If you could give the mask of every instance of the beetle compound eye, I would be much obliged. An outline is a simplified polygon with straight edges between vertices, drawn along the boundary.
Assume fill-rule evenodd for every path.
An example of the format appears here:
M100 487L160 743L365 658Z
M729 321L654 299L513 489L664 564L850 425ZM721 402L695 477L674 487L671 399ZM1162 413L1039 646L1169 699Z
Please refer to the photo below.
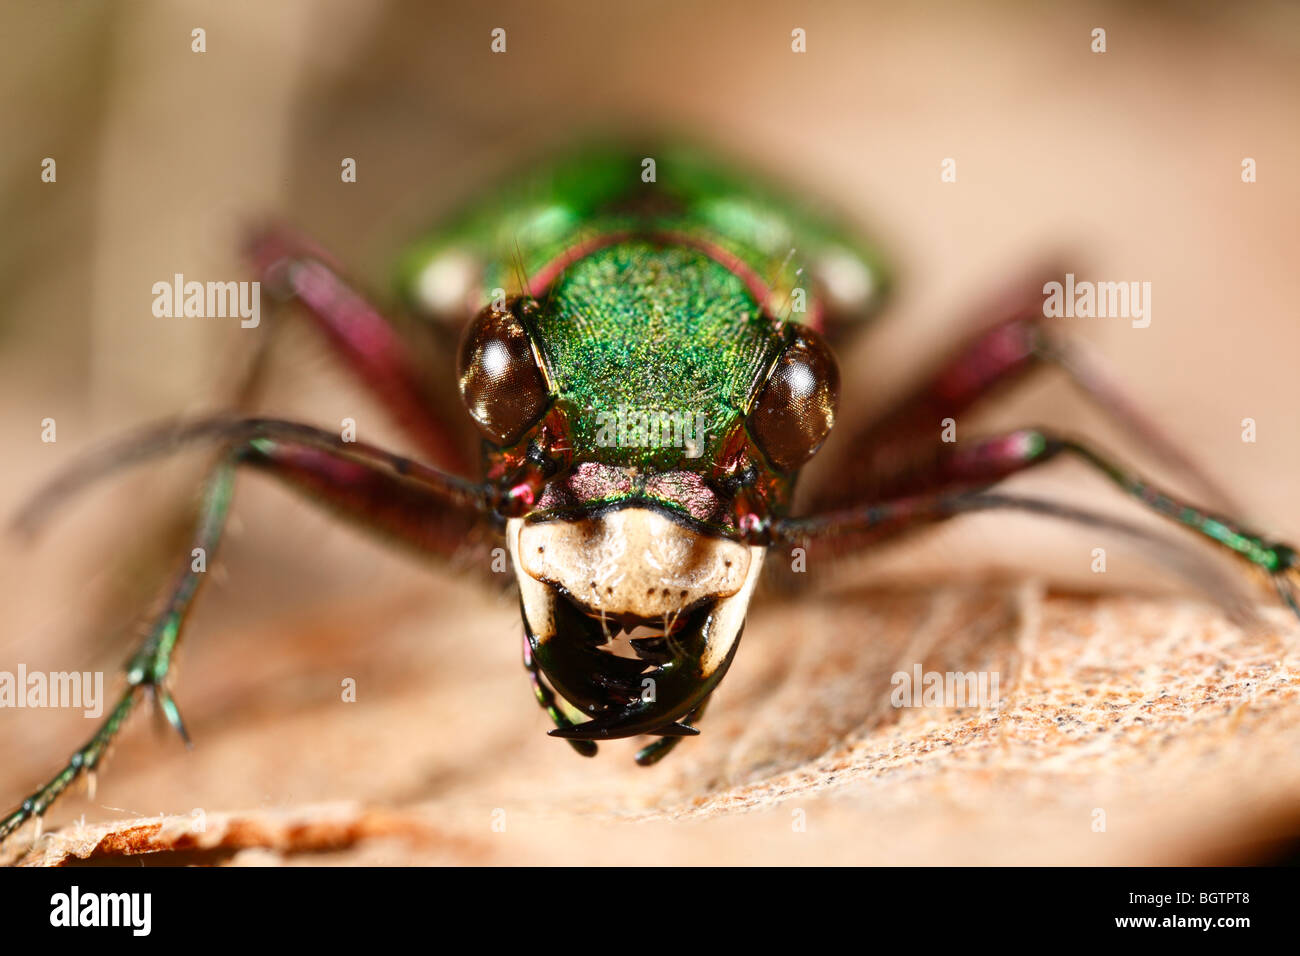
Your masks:
M839 398L839 373L835 358L821 338L809 328L793 325L789 342L761 391L750 413L748 422L750 433L775 467L783 471L792 471L810 459L827 437L833 424Z
M499 445L513 445L540 416L548 402L549 388L533 348L529 333L518 314L526 306L521 300L514 300L502 312L487 306L468 326L462 339L458 360L459 387L464 404L477 425L488 439Z

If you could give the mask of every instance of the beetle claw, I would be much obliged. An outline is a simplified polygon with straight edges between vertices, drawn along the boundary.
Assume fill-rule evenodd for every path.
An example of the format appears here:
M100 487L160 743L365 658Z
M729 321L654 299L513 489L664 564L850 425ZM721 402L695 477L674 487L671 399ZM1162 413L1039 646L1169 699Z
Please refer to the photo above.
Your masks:
M193 749L193 743L173 697L165 688L157 685L150 685L158 710L172 728L178 733L187 749Z

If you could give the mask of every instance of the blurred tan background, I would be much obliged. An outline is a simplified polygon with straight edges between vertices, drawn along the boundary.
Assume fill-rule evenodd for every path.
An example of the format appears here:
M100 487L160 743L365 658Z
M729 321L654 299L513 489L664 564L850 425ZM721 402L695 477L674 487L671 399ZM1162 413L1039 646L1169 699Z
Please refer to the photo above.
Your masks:
M1169 430L1268 529L1298 539L1294 263L1300 260L1300 15L1292 4L1040 5L1023 3L870 5L514 4L174 3L8 3L0 16L0 191L5 229L0 234L0 510L6 512L85 447L141 422L228 405L256 341L237 321L153 318L151 285L179 271L199 280L249 278L238 245L247 224L278 215L317 239L383 300L400 247L498 173L592 128L682 130L837 205L880 243L897 269L897 292L881 325L843 355L845 425L881 404L945 346L974 303L1025 267L1060 254L1081 278L1151 281L1154 319L1146 330L1117 319L1071 320ZM1103 577L1088 570L1095 535L1021 518L972 518L835 574L815 600L755 606L742 650L700 736L650 772L633 767L627 741L586 762L548 738L519 664L515 603L389 553L255 477L242 481L231 534L186 638L177 695L198 745L190 755L139 717L128 730L93 802L74 796L55 809L50 824L235 810L242 827L211 824L193 861L306 859L381 862L1186 862L1266 860L1300 834L1296 625L1263 598L1264 628L1246 634L1118 544ZM198 472L195 461L128 475L74 505L37 547L0 543L0 669L115 669L176 545ZM345 415L397 449L404 444L297 321L281 334L265 411L332 427ZM90 729L72 712L0 711L0 803L17 803ZM919 658L930 669L999 668L1013 693L1002 714L889 710L887 675ZM1057 378L1046 377L979 418L980 429L1044 421L1096 437L1134 461L1142 452ZM1015 484L1141 519L1084 470L1065 465ZM297 827L336 800L328 828ZM358 679L358 703L339 703L339 681ZM508 53L489 53L490 30L507 29ZM342 157L358 159L358 182L339 182ZM58 443L39 442L43 417L58 420ZM1242 158L1258 160L1258 183L1241 183ZM942 158L957 159L958 182L940 183ZM793 27L807 30L808 53L789 51ZM57 184L40 182L45 156L57 159ZM1106 29L1108 53L1089 51L1094 27ZM1258 442L1241 442L1242 418L1258 421ZM206 53L191 52L193 28L206 30Z

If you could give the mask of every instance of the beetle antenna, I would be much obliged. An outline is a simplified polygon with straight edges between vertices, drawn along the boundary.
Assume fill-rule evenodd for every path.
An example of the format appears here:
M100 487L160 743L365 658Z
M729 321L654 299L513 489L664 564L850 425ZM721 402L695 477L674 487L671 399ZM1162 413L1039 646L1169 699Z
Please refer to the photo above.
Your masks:
M518 240L516 233L513 238L514 252L514 260L513 264L516 270L520 293L522 295L528 295L529 291L528 279L520 246Z
M770 313L771 297L776 284L796 253L796 248L792 247L781 262L767 278L767 291L763 302L759 305L764 313L772 314L778 321L782 321L777 314ZM786 302L782 304L782 308L789 302L789 293L787 293Z

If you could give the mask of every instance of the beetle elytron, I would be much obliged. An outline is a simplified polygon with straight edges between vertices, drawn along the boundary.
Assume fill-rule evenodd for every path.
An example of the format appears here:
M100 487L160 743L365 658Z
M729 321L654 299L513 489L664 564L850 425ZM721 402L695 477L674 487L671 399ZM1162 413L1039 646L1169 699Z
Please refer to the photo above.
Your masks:
M952 443L940 441L941 422L965 411L995 388L1054 361L1168 458L1187 464L1113 391L1085 372L1063 338L1046 327L1037 288L994 307L921 387L841 443L825 480L793 508L794 480L831 432L839 394L838 368L827 343L873 314L887 284L876 255L850 237L688 150L649 152L607 149L582 153L498 194L405 256L400 284L408 306L435 332L459 326L458 385L481 450L480 478L469 468L472 429L438 413L429 385L393 327L348 286L324 254L278 230L259 236L251 253L263 285L300 304L341 356L420 445L424 461L411 460L313 427L273 419L229 417L166 425L111 448L50 484L19 516L18 525L32 531L69 494L109 471L189 444L208 443L220 452L206 491L194 544L210 554L218 542L238 466L261 468L355 520L436 557L507 549L523 608L524 658L537 699L557 727L551 732L588 756L602 739L649 735L637 762L653 764L695 727L735 654L766 553L801 547L808 565L971 510L1013 507L1151 537L1150 533L1067 506L989 491L999 480L1065 453L1080 457L1148 507L1241 556L1269 576L1296 613L1296 553L1226 517L1178 501L1073 439L1037 427ZM186 732L166 680L183 622L200 579L186 555L162 612L126 665L126 690L99 729L54 778L0 823L0 840L44 810L81 775L92 774L135 703L147 692L183 737Z

